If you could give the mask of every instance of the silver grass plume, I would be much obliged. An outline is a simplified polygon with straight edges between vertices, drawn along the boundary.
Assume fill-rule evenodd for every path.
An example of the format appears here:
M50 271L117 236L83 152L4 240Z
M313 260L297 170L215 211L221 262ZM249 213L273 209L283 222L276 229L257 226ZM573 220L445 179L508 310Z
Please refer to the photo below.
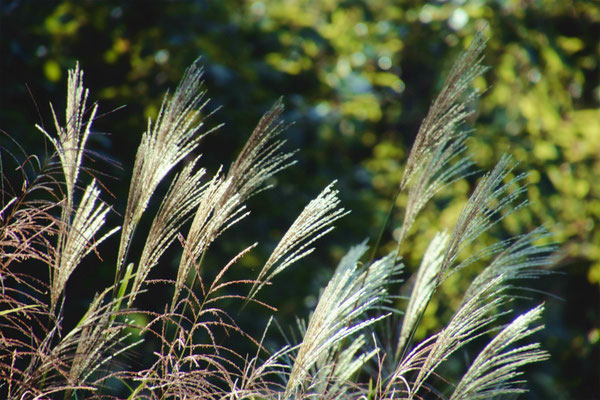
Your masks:
M315 249L308 246L335 228L331 225L336 221L350 212L339 207L340 201L338 197L338 190L333 188L335 181L330 184L314 199L310 201L283 236L258 275L257 282L253 286L248 297L250 299L254 298L260 289L291 264L311 253Z
M554 263L556 258L554 254L556 247L551 245L541 246L534 246L533 241L548 237L549 233L543 228L538 228L533 231L524 235L500 243L493 247L492 251L505 247L484 270L477 275L465 293L461 305L463 305L485 286L491 280L500 276L506 286L512 281L527 279L533 279L552 272L539 268ZM438 233L432 241L426 251L418 271L417 276L404 317L397 349L396 358L399 356L415 326L415 325L438 285L437 279L441 269L445 249L450 236L446 233Z
M385 317L385 315L365 319L353 325L354 320L369 310L381 306L381 302L388 298L388 294L385 288L391 277L396 275L402 270L402 264L396 264L393 254L387 256L374 262L367 267L359 268L359 260L367 250L366 241L359 245L354 247L343 257L334 274L322 294L315 310L311 317L302 342L298 349L285 391L284 398L288 399L306 390L305 385L307 381L314 381L311 376L311 370L317 361L343 340L349 336Z
M333 346L316 361L313 368L315 372L311 374L312 382L309 383L309 391L316 394L321 398L335 399L351 397L354 388L351 379L361 368L379 352L378 347L364 352L366 344L365 334L361 334L352 340L350 344L341 348L343 342L339 342L336 346Z
M469 174L469 169L473 164L468 157L462 157L452 167L447 164L465 150L466 133L459 133L458 129L463 122L475 112L467 107L480 95L474 90L464 97L474 79L485 72L487 68L481 65L482 58L481 54L485 46L485 38L483 32L477 32L470 46L455 62L440 92L430 107L427 115L420 127L408 158L406 167L401 182L401 190L409 186L408 199L398 241L398 253L403 242L418 214L427 203L440 189Z
M455 164L449 165L451 160L458 157L465 149L466 132L459 132L459 127L474 111L468 109L470 103L479 96L478 92L468 90L473 80L485 72L487 68L481 65L483 51L486 42L483 32L478 31L469 47L455 62L440 92L432 104L420 127L408 158L406 167L401 182L400 189L408 188L408 197L400 232L397 242L397 255L400 255L401 246L417 216L430 199L442 188L470 174L470 169L473 163L468 157L461 156ZM394 358L399 357L434 292L441 282L441 272L447 267L448 253L444 247L449 243L448 235L436 236L427 250L417 276L403 322Z
M454 165L447 166L450 161L460 155L464 151L466 147L464 143L467 137L465 133L455 135L454 132L448 132L440 139L440 143L434 147L430 155L419 168L415 173L415 177L408 190L408 196L404 219L402 223L400 233L397 241L398 243L397 250L399 254L400 247L419 213L431 198L444 187L470 174L469 170L473 163L468 157L461 157Z
M458 349L483 333L502 313L494 313L495 309L508 301L502 293L505 289L500 278L496 278L481 287L474 296L459 308L445 328L439 333L427 339L415 347L398 365L392 377L392 382L402 381L406 384L406 374L413 371L418 371L417 376L407 388L408 398L412 399L417 395L425 380L436 370L439 365Z
M55 148L59 156L64 175L67 188L67 209L70 214L73 204L73 195L81 165L82 157L87 139L90 133L91 125L99 105L95 104L86 123L84 121L84 116L88 94L88 90L83 85L83 72L79 67L79 63L77 63L75 68L68 71L67 101L66 114L66 123L65 127L61 127L52 104L50 104L58 136L58 140L54 138L38 125L35 126L39 130L49 139Z
M89 185L74 216L74 193L80 171L85 145L90 134L91 125L97 112L98 104L94 105L86 123L84 116L89 92L83 85L83 72L77 63L74 69L68 71L66 122L64 128L60 125L52 104L50 104L58 138L53 137L39 125L35 126L48 138L55 148L59 157L67 188L66 195L67 199L66 205L62 209L61 222L62 226L58 233L57 247L58 251L54 261L54 268L51 293L51 308L54 309L69 277L84 256L96 247L99 243L91 244L93 237L104 222L104 218L109 208L102 204L96 208L95 204L99 194L94 181ZM100 242L118 230L114 229L103 237Z
M68 279L83 258L93 250L103 241L118 230L118 227L114 228L95 242L94 237L105 222L105 217L109 210L108 206L102 202L97 203L100 192L96 187L94 179L88 186L75 212L72 223L68 228L62 248L60 250L60 257L58 268L54 269L51 294L51 304L53 309L57 303L58 299L64 288Z
M472 162L464 157L452 166L447 166L448 161L464 151L465 133L456 134L455 128L470 114L466 109L466 102L460 102L458 98L459 92L465 91L472 80L486 69L480 65L479 55L485 43L482 33L478 33L471 46L456 62L440 94L432 106L419 132L408 162L403 179L403 185L410 183L407 205L398 243L398 252L401 244L417 215L431 197L442 187L467 175ZM492 254L502 249L502 245L491 246L480 253L473 255L453 269L449 270L456 260L460 250L504 217L500 214L512 205L525 188L520 187L510 194L509 189L512 185L520 182L526 175L519 175L506 184L501 184L514 168L510 166L510 157L503 155L493 171L483 177L461 213L452 235L444 238L444 248L435 248L430 244L420 268L404 319L395 355L398 359L435 290L448 275L487 254ZM431 251L435 251L435 262L427 262ZM418 149L425 143L429 143L430 149ZM450 106L449 115L439 111ZM431 275L435 270L437 275L434 282ZM446 121L441 124L436 118ZM517 204L516 208L521 207L524 203Z
M519 316L494 337L490 343L480 352L454 390L450 400L474 400L487 399L501 395L513 395L528 391L518 386L525 381L514 379L523 374L517 369L531 363L547 360L549 356L547 352L539 349L539 343L528 344L514 349L509 346L542 329L543 325L528 329L529 325L540 319L544 308L542 304Z
M172 301L172 310L176 306L179 296L192 267L196 265L196 261L209 247L220 234L248 214L241 202L240 196L236 194L226 197L231 191L231 181L223 178L219 170L210 182L206 184L202 191L202 195L184 244L184 252L180 261L175 286L175 290Z
M149 119L147 129L144 133L137 151L125 214L117 261L117 279L120 270L124 264L127 251L134 231L150 199L158 185L169 171L196 148L203 137L209 133L196 134L203 125L200 113L209 100L203 101L206 92L201 90L202 69L194 62L186 71L173 96L168 100L168 93L164 98L155 124Z
M130 307L150 271L158 262L162 255L175 239L179 230L186 219L199 205L202 198L202 192L205 187L201 182L206 170L200 169L194 172L198 158L188 164L174 179L164 198L157 214L149 230L131 291L132 295L127 303Z
M497 277L501 277L508 287L512 287L511 282L518 280L533 279L553 273L551 271L541 268L553 264L557 261L556 249L555 245L544 245L536 246L532 242L542 239L548 238L550 234L544 227L540 227L530 232L510 240L506 248L499 254L494 259L486 268L477 275L469 287L464 296L462 302L466 302L487 282ZM526 288L518 287L518 289L527 290ZM506 245L504 242L500 245Z
M250 137L229 170L226 178L232 181L231 190L239 194L244 201L259 191L266 189L264 183L276 173L296 163L291 158L295 152L280 152L286 141L277 139L286 127L280 119L284 108L281 97L261 118Z
M502 183L513 170L515 166L511 166L511 157L504 154L491 172L483 176L461 212L450 239L444 257L438 279L438 285L450 274L476 260L480 255L470 257L453 269L449 270L450 266L454 264L460 251L484 232L507 216L526 204L526 200L514 205L521 194L525 192L526 187L517 185L528 175L523 173L512 178L506 183ZM514 185L518 187L510 193L509 189ZM504 210L505 214L501 215Z
M445 329L416 346L414 350L399 363L392 380L396 383L401 382L409 398L416 396L424 381L432 374L442 361L463 345L482 334L500 316L506 313L494 311L497 307L507 302L508 298L505 292L512 287L512 282L518 279L535 278L548 272L537 268L552 263L554 257L551 253L556 249L552 246L534 246L533 241L549 236L543 228L538 228L532 232L500 243L470 257L457 267L460 268L478 258L484 253L491 254L500 252L490 264L476 278L469 287L457 312ZM421 299L418 316L422 313L432 294L444 278L451 273L444 270L452 264L458 253L458 249L502 218L495 214L512 204L523 191L522 187L508 194L509 186L523 179L524 175L519 175L505 184L500 184L513 169L508 167L511 158L504 156L493 171L481 180L460 216L452 237L445 235L444 242L449 243L442 254L431 243L424 257L423 265L430 254L435 254L435 262L431 264L438 270L437 279L433 280L432 274L428 273L429 290L420 290L427 296ZM520 365L516 357L509 362L511 374L502 375L508 379L516 375L517 366L543 360L543 353L536 352L528 353L529 349L537 349L537 345L532 345L523 352ZM396 357L398 357L414 327L403 327ZM409 385L405 375L413 371L418 371L417 378ZM405 318L405 325L415 318L409 304ZM411 298L419 298L416 289L421 285L416 283ZM417 283L423 276L420 268Z
M466 101L461 98L473 80L488 69L481 65L481 54L485 46L486 40L482 32L478 31L469 47L455 62L439 94L431 106L426 117L420 127L408 158L406 168L402 178L401 187L403 188L413 181L428 161L431 156L439 147L447 143L448 137L456 135L456 127L473 113L467 109L467 104L476 96L475 92L469 95Z
M413 286L408 304L404 314L401 330L396 350L396 359L398 359L408 340L437 287L437 281L441 268L444 254L450 235L444 231L435 235L425 252L417 273L415 282Z
M186 239L186 248L179 267L174 297L172 305L175 306L178 297L191 269L207 250L211 243L226 229L246 216L244 204L249 197L269 187L264 185L273 175L295 163L295 161L290 160L294 152L281 152L285 141L277 139L285 128L280 118L284 108L281 98L262 116L247 142L236 159L232 164L226 177L222 177L219 171L203 195L200 206L197 211Z

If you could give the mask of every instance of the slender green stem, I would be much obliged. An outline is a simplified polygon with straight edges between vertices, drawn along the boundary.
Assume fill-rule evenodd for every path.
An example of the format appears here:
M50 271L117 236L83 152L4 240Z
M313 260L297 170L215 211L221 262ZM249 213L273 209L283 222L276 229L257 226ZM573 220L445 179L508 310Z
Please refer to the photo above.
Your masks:
M116 300L115 306L113 308L113 313L111 316L111 323L113 322L116 316L115 312L119 311L121 308L122 301L126 293L131 278L134 265L133 263L129 263L127 267L125 273L118 290Z
M401 188L398 187L392 203L388 211L385 219L380 230L378 237L372 252L369 261L369 265L374 261L377 251L380 245L385 231L391 218L397 201L401 192ZM396 253L396 260L398 259L399 253L400 243L398 243L398 249Z

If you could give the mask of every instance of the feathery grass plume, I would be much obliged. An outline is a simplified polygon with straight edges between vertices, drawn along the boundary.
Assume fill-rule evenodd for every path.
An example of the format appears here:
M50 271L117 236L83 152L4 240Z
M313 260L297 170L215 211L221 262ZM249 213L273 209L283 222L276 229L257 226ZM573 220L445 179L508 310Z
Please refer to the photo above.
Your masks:
M54 138L41 127L36 124L36 128L42 132L51 142L54 146L59 156L67 187L67 205L66 209L70 211L73 207L73 197L78 175L80 171L81 163L85 145L90 132L91 124L94 119L98 107L95 103L84 129L84 116L88 94L88 90L83 87L83 72L77 63L75 68L69 70L68 75L67 103L66 114L66 125L64 128L60 126L57 116L51 103L50 104L58 136L58 140Z
M532 279L552 273L539 268L555 263L556 258L555 253L557 247L550 245L534 246L532 242L550 236L544 227L540 227L529 233L500 243L492 248L492 252L500 248L504 248L486 268L477 275L463 296L461 307L468 301L490 281L498 277L502 279L507 289L513 287L508 283L515 280ZM446 248L449 238L448 234L444 233L436 235L425 252L405 314L395 358L398 358L412 332L419 318L438 285L437 278L439 274L443 259L442 251Z
M99 245L103 241L114 233L119 230L118 226L114 228L94 242L94 237L105 222L105 217L109 210L108 206L101 202L97 204L98 199L100 192L96 187L96 182L94 179L88 186L76 211L71 225L68 229L63 246L60 250L60 259L58 263L58 268L54 269L51 294L51 308L54 309L63 290L70 276L82 259Z
M204 101L205 91L201 91L201 82L202 70L195 62L185 73L173 96L167 100L168 93L163 100L156 122L153 127L151 119L148 120L148 128L144 133L139 147L136 156L124 220L117 261L116 283L120 274L134 230L146 208L149 201L158 185L170 170L196 148L203 137L212 131L196 134L203 125L200 115L208 100Z
M438 277L438 284L453 272L469 264L479 257L479 254L469 258L453 269L449 270L450 266L454 263L461 250L484 232L507 216L526 204L526 200L519 203L513 204L526 190L526 186L518 185L528 174L522 173L512 178L509 182L502 184L503 180L515 169L511 165L511 157L504 154L491 172L483 176L461 212L450 239ZM516 189L510 193L509 190L513 185L517 185ZM507 209L505 214L500 214ZM512 210L507 210L512 206Z
M485 72L487 68L481 65L481 54L485 46L486 40L482 31L478 31L469 47L455 62L439 94L433 103L420 127L408 158L406 167L402 178L401 187L404 188L419 175L433 153L447 142L447 136L454 136L458 125L474 112L467 110L467 104L475 97L476 93L469 95L466 101L460 99L474 79Z
M410 396L415 396L422 384L441 362L457 349L481 334L485 328L506 312L498 312L494 313L494 309L507 301L506 291L512 287L509 283L514 280L522 278L534 278L549 272L534 268L549 264L553 259L554 246L533 246L533 242L541 237L547 237L547 232L542 228L538 228L530 233L514 239L512 244L496 257L490 264L470 285L457 312L445 329L436 336L435 342L426 341L401 362L395 376L403 375L413 369L418 369L418 375L408 392ZM538 344L524 347L520 357L509 358L506 364L511 374L494 375L503 389L511 386L508 380L515 376L516 368L522 365L543 360L545 356L543 352L528 350L537 349ZM498 347L487 347L480 355L483 361L490 351ZM523 329L535 318L516 319L522 324L526 319ZM504 340L502 334L496 337L498 341ZM539 317L540 309L535 314ZM489 346L496 342L495 338ZM507 386L502 386L505 380Z
M244 211L245 207L241 202L239 193L226 197L231 191L230 187L233 181L223 178L220 169L212 180L207 183L202 191L201 199L185 241L184 251L179 265L172 302L172 309L175 307L192 267L218 236L232 225L247 215Z
M448 163L464 151L467 134L458 132L459 126L475 112L467 107L479 96L478 92L472 91L464 98L465 93L474 79L485 72L487 68L481 65L482 55L486 40L482 32L478 31L469 47L455 62L440 92L431 106L420 127L410 153L401 182L400 189L409 188L407 205L398 240L397 251L399 255L401 246L418 214L432 197L442 188L468 175L473 162L467 157L461 157L454 165L447 167Z
M270 110L263 115L244 147L230 168L226 177L222 178L219 171L203 196L201 204L196 213L186 240L188 251L185 251L180 263L172 305L174 306L183 285L196 261L201 258L213 241L225 230L249 214L243 212L245 208L243 204L248 198L267 187L263 186L266 181L278 172L296 163L290 160L294 152L280 152L285 141L276 139L285 128L280 118L284 108L280 98Z
M359 385L352 383L351 378L370 360L379 352L378 348L365 351L366 342L365 335L360 335L354 338L350 344L342 348L342 341L321 356L315 363L314 370L314 374L311 374L312 382L308 385L310 392L318 394L319 398L335 399L344 398L356 398L363 393Z
M448 166L449 162L461 154L466 149L465 142L467 135L463 133L457 135L453 132L447 132L439 139L440 143L435 146L430 156L423 160L423 165L419 166L414 179L408 190L408 196L404 219L402 223L400 232L397 242L397 251L399 255L400 247L419 213L431 198L444 187L458 180L470 175L469 170L474 163L467 157L461 157L455 164Z
M50 103L58 138L54 138L40 126L36 124L36 128L42 132L53 144L59 157L67 189L66 195L67 203L62 209L61 218L62 229L59 230L57 244L58 253L55 261L51 294L51 309L54 309L59 296L63 289L66 281L81 259L87 253L88 243L99 228L96 224L103 224L107 208L99 207L99 220L94 220L97 216L92 213L98 193L89 186L72 222L74 206L74 193L81 166L83 153L98 106L95 104L87 121L83 121L89 92L83 85L83 72L77 63L75 68L68 71L66 119L65 127L61 127L52 104ZM76 230L81 230L80 237L76 238ZM89 250L93 250L94 246L89 246ZM90 221L85 220L90 217Z
M541 276L551 274L552 271L541 269L545 266L552 265L557 262L556 246L552 245L543 245L537 246L532 243L535 241L548 238L550 234L544 227L540 227L528 233L512 239L508 240L509 245L499 254L495 258L485 269L478 274L470 285L463 298L463 303L469 300L479 289L486 282L501 276L508 288L512 287L511 281L537 278ZM528 290L523 287L517 287L522 290Z
M260 289L291 264L311 253L315 249L308 247L318 239L334 229L332 223L350 212L339 207L340 201L338 197L338 190L333 188L336 180L326 187L315 199L311 200L285 233L261 270L257 278L257 283L253 285L248 298L253 299Z
M525 388L518 386L526 382L514 379L523 374L517 369L531 363L547 360L550 356L547 352L539 349L539 343L530 344L512 349L509 346L542 329L543 325L532 328L528 328L532 323L540 319L544 308L542 304L519 316L494 337L490 343L480 352L454 390L450 400L471 400L488 399L502 395L512 395L527 392Z
M366 267L358 268L359 260L367 250L366 241L359 245L354 247L343 257L334 274L321 296L314 313L310 318L309 323L298 351L290 374L284 396L287 399L306 392L309 388L305 387L307 382L314 382L314 365L324 355L328 353L345 338L387 316L383 315L365 319L353 324L353 322L367 311L381 305L389 296L385 287L390 278L398 274L402 268L402 264L395 264L393 253L375 262Z
M128 306L132 304L137 294L152 268L157 264L159 259L175 239L179 230L186 219L199 205L202 198L202 191L205 186L200 183L205 173L205 168L193 173L198 159L188 164L174 179L170 187L150 228L131 290L132 295L129 299Z
M418 371L417 376L407 389L409 399L415 398L425 381L437 368L445 360L455 351L480 335L502 314L494 313L495 309L507 301L506 297L502 293L505 289L500 278L496 278L484 285L457 311L443 330L435 336L435 341L429 338L418 345L403 359L399 363L390 381L395 383L399 381L406 382L406 375L412 371Z
M482 32L478 32L467 51L463 53L455 63L440 93L432 105L420 128L410 154L400 188L409 186L408 199L403 222L398 240L397 252L420 211L424 206L442 187L466 176L473 163L466 157L461 157L454 165L448 166L449 161L462 153L465 149L466 133L457 133L457 127L474 112L467 110L468 103L478 96L478 92L471 92L464 101L461 97L475 78L485 72L486 68L481 65L481 54L485 45L485 39ZM503 156L492 174L483 178L462 213L451 237L445 235L443 247L435 248L430 244L420 268L404 319L395 354L395 359L399 357L435 291L448 274L448 269L454 262L461 249L503 217L493 220L494 215L510 205L525 188L520 188L514 193L505 195L510 185L523 179L524 175L520 175L507 184L495 189L513 169L508 167L510 158ZM458 267L462 267L484 255L480 253L473 256ZM491 254L502 246L492 246L486 250ZM435 257L427 255L430 251L435 253Z
M441 268L444 255L443 252L446 248L450 235L445 232L440 232L435 235L426 250L418 270L416 278L404 316L396 350L395 359L398 360L402 351L407 343L420 317L424 311L437 287L437 279Z
M286 129L280 118L284 108L281 97L261 118L250 137L229 170L226 178L232 181L230 190L239 194L244 201L261 190L268 188L262 186L268 179L278 172L296 163L295 159L290 161L295 152L280 152L281 148L285 144L286 140L274 140Z

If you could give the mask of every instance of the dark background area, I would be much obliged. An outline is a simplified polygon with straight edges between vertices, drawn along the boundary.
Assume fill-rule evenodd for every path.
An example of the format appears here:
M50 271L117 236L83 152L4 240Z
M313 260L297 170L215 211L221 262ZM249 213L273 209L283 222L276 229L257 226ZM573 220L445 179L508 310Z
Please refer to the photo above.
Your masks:
M375 241L397 189L408 151L423 117L457 54L464 49L478 29L484 29L489 39L485 61L492 69L474 84L484 90L469 146L479 167L489 169L507 150L520 162L518 170L532 171L528 179L530 207L505 220L493 233L497 238L525 232L546 223L561 247L561 260L554 268L560 273L537 282L533 305L546 300L545 330L538 336L552 359L527 371L532 390L527 399L595 399L600 394L600 225L600 7L596 1L340 1L122 1L5 1L0 1L0 128L29 152L47 160L50 147L34 124L39 124L52 133L54 123L48 103L52 102L59 118L63 118L67 71L79 60L92 101L101 104L88 146L91 151L85 163L111 192L102 195L114 209L110 223L117 226L124 209L136 149L149 117L155 118L166 89L174 90L186 67L201 56L211 111L220 108L205 121L208 127L225 124L201 144L202 165L212 171L231 162L261 116L281 95L286 105L285 120L294 123L285 134L288 150L300 148L297 165L277 175L275 188L250 199L251 217L231 230L207 256L208 274L256 239L262 244L233 271L241 277L258 270L296 215L326 185L336 178L344 207L353 210L326 238L319 240L317 252L290 269L262 293L262 299L279 309L277 317L283 327L292 324L296 315L305 318L344 251L365 238ZM451 227L474 181L464 181L441 193L418 220L402 250L408 271L414 271L434 231ZM91 254L67 285L71 323L77 322L94 292L113 281L114 261L105 256L101 262ZM473 272L465 271L446 284L431 305L419 335L434 332L450 316ZM394 248L393 235L400 223L406 198L400 196L392 223L386 227L381 255ZM177 251L171 252L153 273L158 277L175 273ZM261 332L266 317L241 313L250 331ZM99 253L116 254L116 239L103 244ZM140 300L156 307L162 300L147 297ZM0 146L14 147L4 134Z

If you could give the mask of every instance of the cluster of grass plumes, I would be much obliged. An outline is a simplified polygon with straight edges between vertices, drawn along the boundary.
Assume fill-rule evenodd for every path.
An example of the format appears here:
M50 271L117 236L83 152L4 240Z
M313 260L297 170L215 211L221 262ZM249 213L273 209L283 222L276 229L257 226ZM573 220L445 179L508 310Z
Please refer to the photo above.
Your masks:
M0 208L1 306L0 390L5 398L112 398L124 395L114 392L115 382L121 381L129 399L418 399L427 398L482 399L525 392L522 367L549 357L537 344L518 344L539 329L543 304L516 316L510 301L519 280L535 278L545 273L543 266L552 263L553 247L533 244L548 234L542 229L491 245L478 254L458 257L465 248L504 217L525 204L521 200L523 175L512 176L511 157L503 156L495 169L480 179L451 232L440 232L430 241L406 300L395 293L403 278L403 265L396 251L376 260L365 241L351 248L341 260L308 320L299 320L300 341L277 348L268 348L266 338L272 330L267 320L264 336L253 339L235 317L252 301L270 309L268 301L259 297L265 284L277 284L278 275L313 251L314 242L332 229L335 221L346 215L333 182L305 207L278 243L256 276L233 280L227 277L234 264L259 244L255 243L224 261L217 271L206 274L203 258L223 232L246 217L245 201L267 187L270 177L293 164L293 153L284 150L281 100L262 117L235 162L210 177L193 155L208 130L204 130L202 114L206 100L201 84L202 70L194 63L172 96L166 95L156 121L149 120L135 159L126 208L120 227L105 227L110 209L95 178L87 184L80 179L85 148L97 107L85 108L88 95L79 66L69 72L66 120L63 126L55 115L56 134L39 128L54 146L56 157L45 167L34 156L18 162L19 180L2 172L2 203ZM426 203L443 187L472 173L472 163L464 155L466 135L460 125L473 113L468 104L477 94L468 90L473 79L486 71L480 64L485 41L480 33L457 61L423 123L409 157L400 190L408 190L408 200L398 242L399 247ZM114 283L98 293L74 327L66 332L62 325L68 299L64 290L84 257L97 250L100 242L121 232L116 254L101 254L104 259L114 262ZM417 343L414 334L432 297L448 276L477 260L487 260L487 267L474 279L457 310L442 330ZM440 366L465 345L483 337L490 337L457 383L439 380ZM181 256L176 276L151 279L153 269L170 246L180 248ZM139 294L164 289L170 286L173 295L158 309L140 309ZM145 214L153 221L147 231L138 233L145 243L139 259L128 253L137 226ZM155 214L148 206L161 182L180 165ZM147 365L132 361L132 355L142 350L145 339L159 343ZM47 265L47 280L28 273L27 262ZM256 348L251 354L240 354L230 342L242 338ZM143 327L135 323L134 314L145 313L148 321Z

